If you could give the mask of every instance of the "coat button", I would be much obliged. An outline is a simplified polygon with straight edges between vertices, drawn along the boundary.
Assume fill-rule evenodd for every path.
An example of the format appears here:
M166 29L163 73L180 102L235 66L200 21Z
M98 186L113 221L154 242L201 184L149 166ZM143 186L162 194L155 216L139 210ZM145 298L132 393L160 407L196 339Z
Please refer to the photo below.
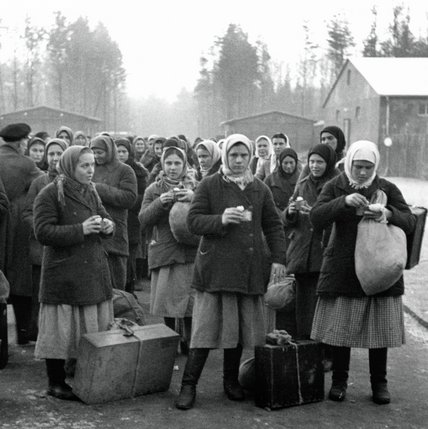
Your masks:
M254 238L254 234L252 233L250 233L249 236L250 237L252 238L253 236Z
M250 247L249 250L251 252L253 252L254 248L252 247Z

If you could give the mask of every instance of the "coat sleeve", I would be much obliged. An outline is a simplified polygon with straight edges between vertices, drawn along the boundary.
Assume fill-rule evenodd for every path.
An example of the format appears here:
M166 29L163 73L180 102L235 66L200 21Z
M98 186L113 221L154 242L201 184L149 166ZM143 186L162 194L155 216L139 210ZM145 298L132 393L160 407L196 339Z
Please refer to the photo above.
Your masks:
M335 193L335 183L334 180L325 184L317 200L310 213L310 220L315 229L325 229L333 223L338 218L352 217L355 216L355 211L353 207L346 206L345 201L346 195L337 196Z
M392 213L389 223L399 227L408 235L412 233L414 229L416 224L416 220L415 216L411 213L410 209L403 196L401 192L395 184L388 182L388 198L387 207Z
M83 228L82 223L63 225L58 224L60 214L56 194L52 191L52 187L44 188L37 196L34 203L34 225L35 235L37 239L41 244L50 246L63 247L74 245L84 242Z
M135 173L129 166L125 166L129 168L123 169L118 186L113 186L103 183L95 183L96 189L103 203L113 207L117 207L125 209L131 209L134 205L137 198L137 182Z
M152 227L158 223L160 218L166 215L171 209L172 205L164 206L161 201L159 196L156 195L155 190L157 186L156 184L152 184L146 189L140 211L138 215L139 222L142 226L143 230Z
M209 184L212 182L209 180L202 180L197 189L194 195L187 218L187 222L190 232L197 235L211 235L224 236L226 232L226 229L222 223L222 214L212 214L210 208L210 191Z
M2 219L7 215L9 208L9 202L3 183L0 178L0 219Z
M285 265L286 259L286 246L285 235L283 225L276 209L272 194L269 188L266 187L262 211L262 228L271 253L272 261L278 263Z

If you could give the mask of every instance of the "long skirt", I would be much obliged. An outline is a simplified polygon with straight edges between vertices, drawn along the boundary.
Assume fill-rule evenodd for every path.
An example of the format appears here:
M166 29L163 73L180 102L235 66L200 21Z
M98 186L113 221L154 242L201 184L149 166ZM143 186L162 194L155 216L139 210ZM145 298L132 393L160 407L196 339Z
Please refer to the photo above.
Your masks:
M219 349L236 348L239 343L245 348L253 349L257 345L265 345L264 308L263 296L259 295L244 295L233 293L214 293L195 291L195 302L193 312L193 317L192 334L190 348L221 348Z
M59 305L46 304L40 303L39 322L39 332L35 349L35 357L42 359L62 359L77 358L77 352L80 339L83 334L104 331L108 330L109 325L114 319L112 299L94 305L76 306L63 304Z
M405 341L404 321L401 296L393 297L364 297L356 298L340 296L341 297L319 297L316 308L312 327L311 338L324 343L335 346L365 348L400 347Z
M177 318L188 317L192 317L193 301L193 296L194 292L191 286L194 263L189 263L185 264L175 264L152 270L151 280L150 313L157 316Z

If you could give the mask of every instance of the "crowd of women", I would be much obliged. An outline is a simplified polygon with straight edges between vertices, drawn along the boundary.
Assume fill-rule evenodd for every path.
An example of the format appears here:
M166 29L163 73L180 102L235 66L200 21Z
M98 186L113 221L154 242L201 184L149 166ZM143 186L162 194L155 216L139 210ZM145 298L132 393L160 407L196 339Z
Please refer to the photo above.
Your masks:
M35 356L46 360L50 395L63 399L76 399L66 380L64 361L76 358L81 334L106 330L113 319L112 288L133 292L138 274L146 259L151 281L150 313L164 319L166 325L182 332L181 351L188 355L176 408L192 409L196 396L196 387L210 349L224 349L223 386L228 399L239 401L246 397L238 379L242 350L265 344L264 297L268 283L280 282L287 275L294 275L296 283L295 319L290 332L296 339L313 339L324 343L326 353L332 361L332 384L328 398L342 402L346 394L351 347L369 348L369 367L373 402L380 404L390 403L386 374L388 348L400 346L405 341L401 298L404 288L402 276L393 286L378 295L366 296L355 273L354 254L358 224L363 217L381 221L380 213L367 206L378 189L384 191L388 201L381 217L410 234L416 222L397 186L378 176L379 154L376 144L366 141L354 142L345 154L346 142L342 131L336 126L325 127L307 154L298 154L286 134L261 135L253 142L241 134L233 134L219 141L198 139L191 145L183 135L166 138L160 136L115 138L104 132L91 139L83 133L61 126L53 139L41 131L30 139L30 127L25 124L11 124L0 130L0 216L5 227L0 250L0 264L11 285L11 300L16 317L19 345L36 339ZM182 228L193 240L184 239L173 227L178 217L185 220Z

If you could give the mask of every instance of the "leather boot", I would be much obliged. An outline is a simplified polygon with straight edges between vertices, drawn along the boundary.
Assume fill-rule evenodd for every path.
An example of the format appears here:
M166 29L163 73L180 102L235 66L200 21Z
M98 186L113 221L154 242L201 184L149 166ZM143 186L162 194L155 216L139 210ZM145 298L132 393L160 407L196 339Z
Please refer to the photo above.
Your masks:
M238 345L235 349L224 349L223 376L223 387L228 399L235 401L241 401L245 399L245 397L243 389L239 383L238 379L239 371L240 360L242 355L242 346Z
M369 361L370 377L372 392L372 400L377 404L386 404L390 403L390 395L387 386L387 381L386 377L387 371L386 369L387 365L387 348L379 348L377 349L369 349Z
M333 360L332 369L332 384L331 388L329 392L329 399L340 402L344 400L346 396L347 383L348 377L350 357L350 348L344 347L331 346L332 362Z
M176 408L183 410L191 409L194 405L196 397L196 387L209 353L209 349L202 348L198 349L189 349L189 354L183 374L182 383L180 393L175 402Z
M49 383L47 394L56 398L64 400L77 400L77 397L73 394L72 389L65 381L65 372L64 368L65 360L59 359L46 359L46 364L47 372Z

